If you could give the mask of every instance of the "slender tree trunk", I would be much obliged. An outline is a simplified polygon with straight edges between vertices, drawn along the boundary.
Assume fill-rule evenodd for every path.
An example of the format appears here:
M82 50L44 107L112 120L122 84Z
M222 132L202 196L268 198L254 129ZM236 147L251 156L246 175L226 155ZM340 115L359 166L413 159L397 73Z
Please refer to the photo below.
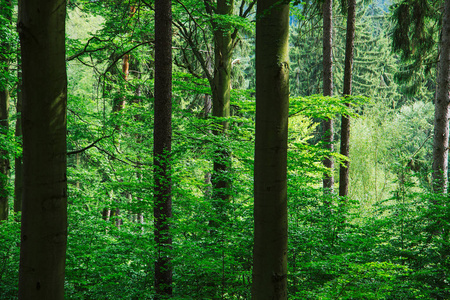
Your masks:
M9 154L7 150L1 148L0 153L0 221L8 218L9 207L8 206L8 198L9 194L8 190L9 172L10 167L9 158ZM9 93L6 83L0 92L0 135L8 135L9 125Z
M18 29L21 43L23 86L22 85L23 101L22 121L23 129L23 200L19 278L19 300L53 300L64 299L65 256L67 240L67 209L66 146L66 103L67 81L65 61L65 32L66 0L20 0Z
M345 62L343 96L350 96L352 91L352 74L354 50L355 27L356 19L356 0L348 0L347 26L346 39ZM349 158L350 138L350 116L342 116L341 123L341 135L340 154L348 158ZM340 166L339 189L339 196L343 197L348 195L349 177L349 168L350 162L346 161Z
M102 216L103 220L108 221L110 220L110 217L116 217L116 224L119 228L123 221L119 218L120 212L119 208L112 209L107 207L105 207L102 212ZM122 73L123 79L126 83L128 81L129 69L129 63L130 55L126 53L122 58ZM112 111L115 113L121 112L125 108L126 98L127 97L123 96L114 100ZM120 148L121 125L119 123L115 125L115 129L118 137L116 141L116 145L119 150ZM116 202L119 202L121 200L116 199Z
M168 297L172 295L172 278L171 251L172 239L170 231L170 226L172 214L171 181L171 148L172 130L171 126L172 116L172 33L171 23L172 21L171 0L161 0L155 2L155 99L154 108L155 112L154 119L154 177L155 181L154 196L155 238L156 245L155 282L156 299L160 299L163 297Z
M440 50L440 57L438 67L437 89L435 106L434 129L433 152L433 172L432 176L433 182L433 190L437 193L446 193L448 181L448 158L449 136L449 130L450 78L450 19L450 0L445 0L442 22L442 28Z
M332 0L324 0L323 7L323 96L333 96L332 58L332 6ZM326 168L330 169L331 174L324 174L323 187L326 192L332 193L334 190L334 175L333 177L334 161L331 156L324 159L323 163ZM333 132L333 119L328 119L323 121L323 139L326 148L330 151L334 151L333 141L334 143Z
M230 116L231 69L231 63L233 48L233 42L231 30L231 26L213 22L214 38L215 43L214 54L214 73L212 90L213 106L213 117L226 118ZM230 200L231 194L231 181L228 176L231 165L230 155L229 150L224 147L215 151L211 181L213 188L213 204L216 209L217 214L216 219L223 223L226 219L226 205ZM234 0L218 0L215 14L229 16L233 14ZM218 129L214 130L214 134L225 136L229 126L229 121L221 121ZM217 226L216 222L211 222L213 226Z
M256 39L256 128L254 178L254 238L252 299L287 299L287 144L288 122L289 88L289 55L288 51L289 21L289 4L275 0L259 0L257 8Z
M9 211L8 202L9 195L8 188L10 163L8 150L2 149L0 151L0 221L8 218ZM0 84L0 135L7 135L9 130L9 104L10 98L9 93L8 80L3 80ZM6 53L0 54L0 68L2 68L1 72L6 76L9 72L9 61L7 57L8 52L11 50L11 45L6 42L2 42L1 45ZM0 9L0 15L11 22L12 18L12 5L10 0L5 0Z
M14 192L15 196L14 201L14 210L16 213L22 210L22 203L23 181L23 161L22 159L23 155L15 157L15 173ZM17 104L16 108L17 116L15 130L15 136L17 140L22 139L22 119L21 115L22 109L22 72L21 70L22 66L20 56L20 52L18 55L18 81Z

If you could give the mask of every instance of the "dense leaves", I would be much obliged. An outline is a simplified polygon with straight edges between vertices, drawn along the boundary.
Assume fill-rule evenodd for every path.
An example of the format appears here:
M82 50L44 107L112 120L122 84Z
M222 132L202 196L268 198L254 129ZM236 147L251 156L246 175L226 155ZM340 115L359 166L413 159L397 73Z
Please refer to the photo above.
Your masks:
M321 19L312 1L295 2L291 19L290 54L291 89L288 150L289 261L288 286L290 299L450 299L449 272L449 196L431 194L431 140L433 125L434 62L437 56L440 1L394 0L391 11L387 1L358 2L353 91L353 98L317 96L321 93ZM68 139L69 227L65 290L67 299L152 299L154 295L155 246L153 232L153 124L154 52L153 1L78 1L69 3L67 34L68 108ZM207 8L209 1L174 1L173 144L172 149L173 215L172 219L174 299L250 299L253 237L253 175L255 96L254 43L254 1L236 1L236 16L219 16ZM352 116L350 187L347 199L323 193L321 182L324 172L338 172L323 168L322 160L332 154L338 162L347 159L323 149L319 136L321 118L336 118L341 115ZM208 117L208 102L211 96L212 56L212 23L237 30L231 75L231 116L226 118ZM11 212L8 220L0 222L0 299L17 299L20 215ZM219 175L231 183L229 203L219 203L213 197L211 179L215 157L221 149L228 149L230 168ZM341 95L345 36L345 18L335 6L334 69L335 95ZM8 72L1 68L0 84L7 79L11 92L11 123L15 123L18 85L16 47L6 52L3 43L0 56L11 61ZM0 146L11 157L21 155L20 138L14 137L11 125L8 132L0 135ZM17 45L17 36L12 25L0 16L0 40ZM220 136L213 134L223 120L229 122L228 134ZM129 54L129 75L124 77L124 54ZM391 37L397 53L390 53ZM120 110L113 107L124 102Z

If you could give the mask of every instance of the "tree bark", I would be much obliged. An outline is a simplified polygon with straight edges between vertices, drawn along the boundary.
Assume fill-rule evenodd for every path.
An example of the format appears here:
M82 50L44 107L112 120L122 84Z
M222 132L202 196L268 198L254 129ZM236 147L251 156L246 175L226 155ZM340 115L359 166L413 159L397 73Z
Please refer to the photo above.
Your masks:
M227 118L230 116L231 71L231 63L233 48L233 39L230 25L218 24L213 21L214 39L215 44L214 51L214 71L212 91L213 107L212 113L214 117ZM215 151L211 181L213 188L213 204L218 215L214 218L223 223L226 219L226 206L230 199L231 195L231 181L228 176L231 163L229 150L224 147ZM234 0L217 0L216 14L229 16L233 14ZM221 121L216 130L214 130L214 134L225 136L229 126L229 121ZM217 226L216 222L211 222L213 226Z
M10 168L9 153L6 149L1 149L0 152L0 221L8 219L9 210L8 203L9 191L8 193L9 171ZM8 80L5 80L0 83L0 134L7 135L9 130L9 104L10 98L9 93ZM2 42L1 47L7 53L0 54L0 67L2 68L1 72L5 75L5 79L9 71L9 61L6 55L11 49L11 45L7 42ZM0 9L0 15L11 22L12 18L12 4L10 0L7 0Z
M23 99L22 124L23 128L23 200L19 278L19 300L53 300L64 299L65 256L67 240L67 214L66 141L66 103L67 81L65 61L65 32L66 0L20 0L18 29L20 38L22 59Z
M289 55L288 51L289 21L289 4L275 0L259 0L257 8L256 37L256 129L254 175L254 237L252 299L287 299L287 146L289 91Z
M433 191L437 193L447 193L448 177L448 157L449 135L449 127L450 77L450 17L450 0L445 0L442 22L442 27L440 47L440 57L438 65L437 91L435 105L434 129L433 152L433 172L432 176L433 184Z
M15 196L14 201L14 210L16 213L22 210L22 204L23 182L23 155L21 154L20 156L16 156L15 161L15 173L14 192ZM22 72L21 70L22 66L20 56L20 52L18 55L18 81L17 104L16 108L17 116L15 130L15 136L17 140L22 139L22 118L21 114L22 110Z
M332 58L332 29L333 31L332 22L332 0L325 0L323 4L323 77L323 96L333 96L333 78L332 69L333 65ZM332 152L334 150L333 123L333 119L327 119L322 122L323 126L323 141L325 144L326 149ZM331 174L324 174L323 187L326 192L332 193L334 190L334 175L333 177L334 162L333 158L330 156L323 160L324 166L330 170Z
M6 149L1 149L0 152L0 221L8 219L9 210L8 203L8 198L9 194L8 190L9 172L10 167L9 158L9 153ZM0 135L7 135L9 128L9 100L10 100L8 88L7 88L6 84L0 89Z
M344 79L343 93L344 97L352 95L352 74L354 50L355 29L356 17L356 0L348 0L347 23L345 56ZM350 116L342 116L341 123L341 133L340 154L348 158L349 158L350 140ZM343 197L348 195L349 179L349 168L350 162L346 161L340 166L339 189L339 196Z
M171 0L155 1L155 78L154 131L154 178L155 182L154 197L155 239L156 244L155 283L156 299L160 299L163 297L168 297L172 295L172 278L171 251L172 239L170 231L170 226L172 214L171 179L171 149L172 129L171 125L172 117L172 29L171 25L172 21Z

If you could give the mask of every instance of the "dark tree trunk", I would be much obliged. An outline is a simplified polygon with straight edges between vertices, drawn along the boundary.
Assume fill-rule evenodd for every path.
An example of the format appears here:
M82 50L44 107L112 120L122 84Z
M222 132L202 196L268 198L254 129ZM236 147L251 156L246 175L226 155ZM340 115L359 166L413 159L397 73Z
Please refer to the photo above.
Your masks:
M9 194L8 190L9 172L10 167L9 158L9 154L7 150L1 149L0 152L0 221L9 219L8 218L9 209L8 204L8 198ZM9 125L9 93L8 88L5 83L5 86L1 87L0 94L0 135L8 135Z
M22 204L23 182L23 166L22 155L15 157L15 173L14 192L15 196L14 201L14 210L16 213L22 210ZM15 135L16 139L22 139L22 119L21 115L22 109L22 77L20 53L18 55L18 81L17 104L16 108L17 116L15 130Z
M442 28L440 48L440 57L438 67L437 89L435 105L434 130L433 151L433 172L432 176L433 182L433 190L437 193L446 193L448 181L448 157L449 135L449 113L450 69L450 0L445 0L442 22Z
M333 96L332 58L332 0L325 0L323 4L323 96ZM323 163L326 168L330 169L331 174L324 174L323 187L326 192L332 193L334 190L334 175L333 177L334 161L331 156L324 159ZM323 141L327 150L334 151L333 141L334 143L333 132L333 119L327 119L322 122L323 126Z
M252 299L287 299L287 146L289 91L289 48L288 44L289 28L289 4L275 0L259 0L257 8L256 39L256 129L254 175L254 232L253 265Z
M348 0L347 27L346 38L345 61L343 96L350 96L352 91L352 74L354 50L355 27L356 19L356 0ZM349 158L350 138L350 116L342 116L341 123L341 133L340 154L348 158ZM339 196L343 197L348 195L349 177L349 168L350 162L346 161L340 166L339 189Z
M158 299L172 295L172 276L171 253L172 238L170 232L170 226L172 214L171 181L171 149L172 129L171 125L172 115L172 33L171 23L172 21L171 0L168 0L155 1L155 101L154 108L155 112L154 119L154 181L155 179L154 198L155 238L157 254L155 266L155 291Z
M9 211L8 202L9 195L8 188L10 163L8 150L0 149L0 221L8 218ZM9 130L9 103L10 99L9 94L8 80L3 80L0 84L0 135L7 135ZM6 42L2 42L1 47L6 53L0 53L0 63L1 73L5 75L9 72L9 61L7 57L8 52L11 51L11 45ZM10 0L6 0L0 9L0 15L11 22L12 18L12 5Z
M64 299L65 256L67 240L67 189L66 166L66 101L67 81L65 61L65 32L66 0L20 0L19 5L19 16L18 29L20 37L22 60L22 80L23 108L22 115L23 137L23 200L19 278L19 300L53 300Z

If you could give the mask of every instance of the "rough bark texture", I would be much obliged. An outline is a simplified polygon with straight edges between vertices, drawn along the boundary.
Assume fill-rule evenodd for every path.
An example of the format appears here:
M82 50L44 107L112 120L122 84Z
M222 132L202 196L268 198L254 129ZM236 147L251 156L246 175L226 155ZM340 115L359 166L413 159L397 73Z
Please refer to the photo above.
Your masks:
M19 5L19 16L18 29L20 37L22 59L23 99L22 124L23 128L23 200L19 278L19 300L53 300L64 299L65 256L67 240L67 189L66 166L66 101L67 81L65 61L65 30L66 0L20 0Z
M344 75L344 81L343 94L344 96L351 95L352 91L352 74L354 50L355 27L356 19L356 0L348 0L347 26L346 37L345 62ZM346 116L342 116L341 123L341 133L340 154L346 157L349 157L350 125L350 117ZM339 196L348 196L349 176L349 168L350 162L346 161L340 166L339 189Z
M440 50L440 56L438 68L439 69L437 81L437 90L435 106L434 129L433 152L433 172L432 176L433 182L433 191L439 193L446 193L448 181L448 157L449 135L449 127L450 77L450 17L450 0L446 0L444 6L444 10L442 22L442 28Z
M4 149L0 149L0 220L7 220L9 211L8 202L9 191L8 193L9 170L10 168L9 155L8 151ZM9 103L10 99L9 94L8 80L2 80L0 83L0 135L7 135L9 128ZM11 50L11 46L5 42L1 42L1 49L5 52L0 54L0 66L4 69L0 71L6 75L9 71L9 62L5 54ZM5 0L0 9L0 15L11 22L12 16L12 6L11 1Z
M171 21L172 23L171 0L155 1L155 103L154 108L155 112L154 119L154 176L155 180L154 199L155 237L156 246L155 279L155 290L157 295L155 299L158 299L172 295L172 269L170 253L172 241L170 230L170 224L172 215L171 180L171 161L170 163L172 131L171 125L172 115L172 34Z
M323 96L333 96L332 61L332 0L325 0L323 4ZM334 189L334 178L333 173L334 165L334 161L332 157L327 157L323 162L324 166L330 169L332 173L324 175L323 184L323 188L328 192L332 193ZM331 151L334 151L333 140L333 119L328 119L323 121L323 140L327 149Z
M213 117L226 118L230 116L231 71L231 61L233 49L233 40L231 34L231 27L223 24L213 23L215 45L214 50L214 71L212 91L213 105ZM213 196L214 206L219 215L214 218L225 222L225 207L230 198L230 193L231 181L227 177L227 173L230 168L230 154L228 149L223 148L215 151L213 166L214 171L211 180L213 187ZM234 0L217 0L216 14L223 15L231 15L233 12ZM229 126L228 121L222 121L219 125L218 129L213 134L225 136Z
M256 41L256 130L254 176L254 227L252 299L287 299L287 144L288 122L289 88L289 65L288 46L289 24L289 5L277 0L259 0L257 8Z

